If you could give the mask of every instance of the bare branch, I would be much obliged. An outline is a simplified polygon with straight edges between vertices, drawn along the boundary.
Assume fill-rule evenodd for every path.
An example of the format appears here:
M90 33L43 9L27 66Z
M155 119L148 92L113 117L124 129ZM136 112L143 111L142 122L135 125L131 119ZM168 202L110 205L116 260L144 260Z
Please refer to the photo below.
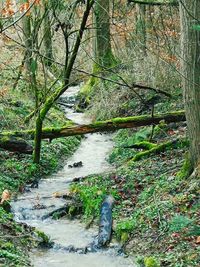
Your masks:
M154 0L128 0L128 3L140 4L149 5L164 6L164 5L167 6L178 6L179 4L177 0L170 0L166 1L158 0L152 1Z

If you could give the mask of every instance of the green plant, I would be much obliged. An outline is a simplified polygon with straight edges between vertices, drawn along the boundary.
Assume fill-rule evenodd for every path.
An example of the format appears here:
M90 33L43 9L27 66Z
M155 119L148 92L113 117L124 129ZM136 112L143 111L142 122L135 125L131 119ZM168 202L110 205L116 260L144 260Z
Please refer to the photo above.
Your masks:
M128 234L132 233L134 230L136 226L136 221L133 219L129 219L119 222L118 223L116 229L116 233L119 239L123 242L128 241L125 239L128 239Z
M160 265L157 260L153 257L145 257L144 260L145 267L160 267Z
M43 247L51 247L53 243L50 239L51 238L44 233L44 232L37 230L36 229L36 233L39 239L39 245Z
M184 229L192 225L194 221L194 220L191 219L185 216L181 215L176 215L170 220L169 224L169 228L170 232L180 232Z

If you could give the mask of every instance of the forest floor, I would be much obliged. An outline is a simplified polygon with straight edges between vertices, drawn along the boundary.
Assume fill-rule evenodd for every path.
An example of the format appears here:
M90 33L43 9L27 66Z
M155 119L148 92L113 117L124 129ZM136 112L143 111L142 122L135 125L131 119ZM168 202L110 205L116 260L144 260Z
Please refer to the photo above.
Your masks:
M116 133L114 139L115 145L107 160L116 167L112 173L91 176L71 186L71 191L83 204L83 218L89 226L91 222L98 223L100 205L106 194L112 194L116 201L113 211L114 225L114 235L121 243L125 251L129 254L134 255L137 259L138 266L145 267L193 267L200 267L200 200L199 196L200 190L200 180L194 176L185 179L187 168L187 155L188 147L186 123L172 123L168 125L162 122L152 130L152 126L135 129L122 129ZM98 91L93 97L89 111L96 119L108 118L112 115L137 115L141 107L134 98L130 97L130 91L116 98L113 87L109 92L107 87L102 101L94 102L98 97ZM163 103L156 103L154 108L155 114L172 110L177 110L183 107L180 89L171 99L160 101ZM113 107L110 101L106 102L106 98L117 100ZM146 95L147 99L152 97L151 93Z
M115 164L117 170L107 175L96 175L83 180L81 183L72 185L71 190L82 200L84 207L84 214L83 218L88 221L98 217L100 204L106 194L112 194L116 200L113 212L114 220L114 234L121 243L128 254L137 255L138 262L139 266L152 267L162 266L181 267L186 267L199 266L200 258L200 227L199 220L200 214L199 210L200 204L199 194L200 182L197 178L192 176L187 179L183 178L181 170L184 160L184 156L187 148L185 143L181 141L176 148L172 145L166 149L150 153L145 155L142 151L150 151L141 148L135 149L130 147L140 141L140 145L149 139L151 128L144 127L138 132L131 130L120 130L115 137L115 147L109 157L109 161ZM185 124L174 124L164 129L170 134L166 138L164 132L157 133L153 140L156 145L174 139L183 140L185 135ZM137 155L141 155L141 150L144 155L135 161Z

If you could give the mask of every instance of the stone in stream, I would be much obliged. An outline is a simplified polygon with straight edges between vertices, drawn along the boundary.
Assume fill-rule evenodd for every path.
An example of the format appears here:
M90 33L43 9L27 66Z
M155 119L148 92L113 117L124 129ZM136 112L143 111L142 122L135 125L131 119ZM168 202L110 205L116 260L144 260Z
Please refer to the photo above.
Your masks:
M68 165L69 168L73 168L73 167L77 168L75 167L82 167L83 165L82 161L78 161L80 162L76 162L71 165Z

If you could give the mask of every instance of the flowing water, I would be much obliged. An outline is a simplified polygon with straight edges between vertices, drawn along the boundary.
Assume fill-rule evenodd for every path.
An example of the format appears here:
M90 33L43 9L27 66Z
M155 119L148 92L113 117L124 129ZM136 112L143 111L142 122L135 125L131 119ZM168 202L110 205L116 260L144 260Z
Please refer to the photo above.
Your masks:
M106 158L113 145L111 134L94 134L87 134L85 139L83 139L81 145L71 158L66 163L63 169L48 177L40 180L39 187L31 189L31 192L23 193L16 201L12 203L12 207L16 220L24 222L45 232L55 243L54 247L50 249L37 249L31 252L31 259L33 266L38 267L91 267L134 267L132 260L118 255L117 244L111 244L109 249L103 249L96 252L89 252L84 254L82 250L76 252L70 252L65 249L70 246L77 248L83 248L93 242L98 232L97 228L85 230L84 225L77 220L70 220L66 219L54 220L50 218L44 220L43 218L52 211L65 205L66 199L52 197L55 192L64 193L68 193L70 181L74 178L105 172L110 170L111 166L107 163ZM66 116L78 124L86 124L90 122L89 118L80 113L75 113L72 108L65 108ZM79 87L71 87L64 95L65 102L73 103L73 99L78 92ZM68 165L73 165L74 162L80 162L84 163L82 167L74 168L69 168Z

